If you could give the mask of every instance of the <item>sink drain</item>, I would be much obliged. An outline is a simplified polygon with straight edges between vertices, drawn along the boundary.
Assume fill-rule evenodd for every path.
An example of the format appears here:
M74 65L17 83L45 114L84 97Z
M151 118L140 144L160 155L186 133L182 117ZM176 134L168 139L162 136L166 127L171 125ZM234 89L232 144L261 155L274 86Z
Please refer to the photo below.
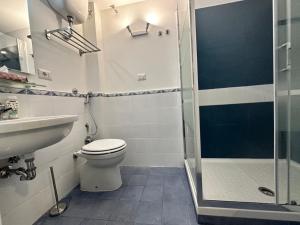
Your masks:
M265 187L259 187L258 190L262 193L268 196L273 197L275 196L275 193L271 190Z

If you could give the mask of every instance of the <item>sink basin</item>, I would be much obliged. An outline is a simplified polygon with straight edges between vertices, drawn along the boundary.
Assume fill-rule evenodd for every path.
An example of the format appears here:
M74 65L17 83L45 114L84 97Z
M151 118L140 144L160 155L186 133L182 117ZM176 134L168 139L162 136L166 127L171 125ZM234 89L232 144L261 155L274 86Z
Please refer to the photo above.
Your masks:
M63 115L61 116L56 116L34 117L11 120L0 121L0 159L6 159L10 157L23 155L32 153L38 150L49 146L54 144L58 142L64 138L69 134L72 129L74 122L78 120L78 116L74 115Z

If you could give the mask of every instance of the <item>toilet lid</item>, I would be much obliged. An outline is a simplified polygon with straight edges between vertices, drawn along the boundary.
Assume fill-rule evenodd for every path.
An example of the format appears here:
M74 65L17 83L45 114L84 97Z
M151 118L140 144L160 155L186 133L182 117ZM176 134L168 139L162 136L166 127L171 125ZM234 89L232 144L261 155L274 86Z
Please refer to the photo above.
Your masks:
M82 147L82 150L86 152L90 152L92 153L108 151L118 149L119 149L127 144L126 143L124 140L118 139L101 139L103 140L98 140L91 143Z

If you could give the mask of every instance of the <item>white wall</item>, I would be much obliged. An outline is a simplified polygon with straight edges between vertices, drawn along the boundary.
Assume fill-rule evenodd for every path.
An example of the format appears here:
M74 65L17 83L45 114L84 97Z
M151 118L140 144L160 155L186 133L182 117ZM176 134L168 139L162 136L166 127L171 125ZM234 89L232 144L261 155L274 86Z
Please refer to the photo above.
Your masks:
M169 166L182 167L184 158L183 151L183 141L181 111L180 92L171 93L144 95L116 97L100 97L92 99L92 104L93 112L97 119L97 123L99 127L99 136L102 138L122 138L128 143L126 157L123 164L133 166Z
M102 50L99 52L85 55L86 61L86 74L87 90L94 92L98 92L100 89L100 80L103 73L103 66L102 66L104 51L103 52L102 33L101 18L99 10L98 12L98 7L96 3L90 2L89 5L89 9L92 13L90 14L86 22L83 27L84 36L90 41L98 46Z
M78 170L78 162L74 161L72 155L74 151L80 150L84 143L86 132L84 125L86 121L86 114L82 98L55 97L45 96L18 95L20 103L20 117L31 116L74 114L80 115L80 120L76 122L70 135L60 142L50 147L41 150L35 153L37 172L37 177L34 181L20 182L16 176L8 179L0 181L0 209L3 225L31 225L51 207L54 203L54 197L52 189L49 170L49 166L54 166L59 194L62 197L69 193L71 189L78 185L79 181ZM54 41L49 41L44 37L44 29L55 29L65 25L57 15L49 7L46 0L28 0L29 7L31 26L36 68L43 68L51 71L53 81L46 81L38 79L37 75L29 77L31 81L47 85L47 90L66 91L70 92L72 88L78 88L80 92L85 92L86 88L85 57L80 57L77 52ZM0 102L6 98L7 94L0 94Z
M100 83L101 91L106 92L118 92L151 89L157 89L169 87L180 87L177 26L176 13L176 0L148 0L142 2L118 7L119 14L115 14L111 9L101 11L104 60L102 65L104 68L104 72L101 76ZM149 35L136 38L132 38L125 27L136 22L147 21L151 23ZM137 81L137 73L146 73L147 77L147 81ZM170 29L170 35L158 36L158 30L164 31Z
M95 40L103 52L87 57L80 57L77 52L54 41L48 41L44 36L44 28L53 29L63 26L61 19L51 10L45 0L29 0L29 8L36 67L51 70L53 81L43 81L34 76L29 79L38 83L46 84L48 90L69 91L76 86L82 93L88 90L109 92L143 90L148 89L162 89L170 87L179 87L178 53L176 19L176 0L151 0L128 6L124 6L124 12L128 15L144 16L148 8L158 13L161 22L157 27L153 27L150 36L132 40L126 30L115 33L120 28L116 25L122 20L122 7L118 18L109 11L103 12L102 18L96 11L93 20L87 22L84 32ZM88 119L83 103L83 99L77 98L56 97L19 95L21 110L20 116L56 115L61 114L80 114L80 120L76 122L72 132L67 138L55 145L39 151L35 153L38 175L35 180L28 182L19 182L16 177L0 181L0 209L3 225L30 225L53 205L54 201L49 172L49 166L54 165L60 197L63 196L79 183L78 174L78 162L73 162L72 153L82 147L86 132L84 125ZM104 138L124 138L128 144L128 152L124 164L128 165L149 166L182 166L183 162L180 92L173 93L109 98L105 97L93 98L93 108L100 128L99 137ZM140 83L135 80L137 72L147 72L148 77L147 81ZM167 28L172 32L169 36L157 37L157 30ZM88 30L94 23L97 27L95 32ZM0 98L5 98L6 94L1 94ZM107 34L102 41L102 34ZM101 27L101 19L105 21Z
M74 88L76 88L80 91L86 91L85 66L85 57L80 57L77 51L63 45L59 42L52 40L47 40L44 33L45 29L55 29L66 26L66 23L51 9L46 0L28 0L29 7L30 23L32 35L33 48L34 52L36 69L41 68L51 71L52 81L39 80L37 76L30 77L30 80L38 83L47 85L48 89L63 91L70 91ZM81 26L77 26L78 31L82 29Z
M123 6L117 6L118 15L111 9L100 11L101 19L95 15L95 23L101 26L97 34L98 45L104 50L100 54L100 91L105 93L130 92L141 90L164 89L172 87L180 87L179 56L176 12L177 8L176 0L149 0ZM96 118L99 129L98 138L122 138L128 143L127 154L123 165L140 166L183 166L183 142L181 111L180 92L171 93L112 97L103 97L93 98L92 108ZM149 35L132 39L125 26L137 22L145 26L144 20L152 23ZM146 73L147 81L137 81L137 73ZM164 31L170 29L170 35L158 36L158 31Z
M74 114L80 115L80 119L75 123L70 135L58 143L54 145L38 151L34 153L37 170L37 178L31 181L19 181L17 175L0 181L0 209L3 225L31 225L51 207L54 205L54 198L49 169L50 166L54 166L54 168L59 195L62 197L69 193L79 183L78 171L77 169L81 161L74 161L72 155L74 151L79 150L84 143L85 131L84 125L86 121L83 100L82 98L77 98L37 96L18 95L21 110L20 117L31 116ZM0 101L6 98L10 94L0 94ZM3 162L0 161L0 165L3 166Z

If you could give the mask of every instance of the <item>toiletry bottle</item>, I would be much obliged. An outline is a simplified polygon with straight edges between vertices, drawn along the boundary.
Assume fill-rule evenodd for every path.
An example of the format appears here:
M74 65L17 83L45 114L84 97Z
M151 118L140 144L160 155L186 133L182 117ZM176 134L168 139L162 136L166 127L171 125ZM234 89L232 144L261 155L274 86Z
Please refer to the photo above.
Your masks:
M6 102L6 106L7 108L11 108L12 109L8 111L8 119L17 119L18 117L19 103L16 96L11 96L7 98Z

